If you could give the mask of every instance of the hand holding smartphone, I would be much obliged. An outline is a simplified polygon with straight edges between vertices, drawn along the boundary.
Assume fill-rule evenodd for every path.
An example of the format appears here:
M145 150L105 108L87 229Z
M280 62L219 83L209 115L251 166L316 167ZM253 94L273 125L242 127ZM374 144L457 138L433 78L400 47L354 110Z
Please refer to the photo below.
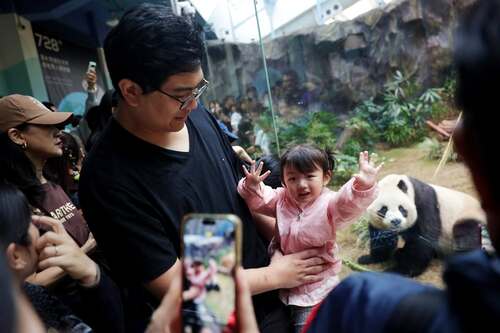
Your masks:
M92 61L89 61L88 66L87 73L91 72L91 71L95 72L96 70L96 62Z
M229 214L216 215L212 214L188 214L183 220L181 231L183 266L183 299L182 312L183 332L187 333L206 332L224 332L227 325L234 318L235 302L235 290L234 267L240 264L241 248L241 222L237 216Z

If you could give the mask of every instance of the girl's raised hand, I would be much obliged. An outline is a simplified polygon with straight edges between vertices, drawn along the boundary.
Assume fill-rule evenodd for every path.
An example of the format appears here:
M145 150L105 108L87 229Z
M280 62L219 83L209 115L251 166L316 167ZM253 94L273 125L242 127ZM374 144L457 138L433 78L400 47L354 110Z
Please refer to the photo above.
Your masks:
M270 175L271 171L269 170L265 172L265 173L261 175L262 170L263 166L263 162L260 162L257 168L256 169L256 165L255 161L253 161L249 171L243 164L243 169L246 179L246 184L252 188L258 187L261 181L262 182L263 181Z
M359 173L354 175L356 182L357 187L361 190L368 189L374 185L376 181L377 175L379 171L383 165L383 163L376 167L372 161L370 161L369 155L367 151L365 151L360 153L359 158Z

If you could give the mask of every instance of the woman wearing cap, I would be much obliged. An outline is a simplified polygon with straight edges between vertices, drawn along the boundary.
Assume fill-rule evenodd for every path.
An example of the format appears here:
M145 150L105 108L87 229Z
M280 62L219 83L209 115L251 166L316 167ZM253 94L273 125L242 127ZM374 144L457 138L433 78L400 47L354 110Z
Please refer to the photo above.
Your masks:
M76 208L61 187L45 179L44 168L47 160L52 157L59 157L64 153L59 128L65 125L70 119L73 114L64 112L52 112L32 97L20 95L10 95L0 99L0 150L2 154L0 158L0 175L7 181L18 187L27 197L36 214L50 216L60 221L71 236L80 247L85 245L86 249L95 247L94 241L89 239L90 233L87 225L81 213ZM46 272L35 277L34 283L45 285L50 284L56 280L59 274L50 274Z
M60 135L60 128L70 121L72 114L64 112L52 112L31 96L15 95L10 95L0 99L0 166L0 179L12 184L21 190L27 198L35 214L49 216L59 221L74 241L84 252L88 252L95 247L95 242L80 211L73 205L70 199L60 186L45 179L44 168L47 159L63 155L62 142ZM31 276L26 280L31 283L46 286L52 285L57 281L54 291L61 297L73 302L79 303L81 299L72 294L68 296L68 291L74 292L78 288L76 283L67 274L67 269L58 265L58 259L66 255L65 250L73 250L63 246L51 246L51 250L58 249L58 251L49 251L54 260L48 260L49 264L45 265L43 270ZM95 278L90 282L85 282L85 287L95 287L99 285L101 271L94 261L89 260L95 267ZM82 304L73 304L77 306Z

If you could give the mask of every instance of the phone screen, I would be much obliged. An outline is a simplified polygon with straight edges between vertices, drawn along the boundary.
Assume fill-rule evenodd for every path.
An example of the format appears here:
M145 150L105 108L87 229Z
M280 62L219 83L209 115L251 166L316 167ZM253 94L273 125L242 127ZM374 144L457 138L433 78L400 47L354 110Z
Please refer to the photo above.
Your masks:
M224 332L228 323L234 315L235 295L235 287L233 270L240 257L240 221L235 215L214 215L199 214L195 215L188 215L184 220L182 230L183 274L184 278L182 316L184 333L195 333L199 332L210 333Z
M90 61L89 62L87 72L92 71L90 70L95 71L96 69L96 62Z

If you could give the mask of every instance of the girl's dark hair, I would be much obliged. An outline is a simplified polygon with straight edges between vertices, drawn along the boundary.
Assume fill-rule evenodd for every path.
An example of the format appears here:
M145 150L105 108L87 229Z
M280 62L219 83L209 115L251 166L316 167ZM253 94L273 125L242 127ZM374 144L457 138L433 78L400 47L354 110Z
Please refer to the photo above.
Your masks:
M19 145L16 144L9 138L7 133L5 132L0 134L0 181L7 182L15 186L24 193L31 205L38 208L44 197L44 193L40 182L36 176L35 167ZM24 124L15 128L21 130L25 129L28 125Z
M283 179L285 167L290 167L302 173L308 173L313 171L318 167L322 169L324 173L326 173L333 170L335 166L334 157L332 153L327 150L323 150L307 144L302 144L289 149L285 153L281 158L281 174Z
M31 211L28 202L22 192L12 185L7 183L0 183L0 243L4 245L2 249L3 253L5 251L5 247L12 243L19 244L25 246L29 245L31 242L28 232L31 221Z
M74 182L72 178L68 173L68 167L77 172L77 166L81 153L80 148L81 148L75 138L69 133L61 132L60 137L63 144L63 156L48 159L44 171L45 175L50 181L59 185L67 193L71 192Z

